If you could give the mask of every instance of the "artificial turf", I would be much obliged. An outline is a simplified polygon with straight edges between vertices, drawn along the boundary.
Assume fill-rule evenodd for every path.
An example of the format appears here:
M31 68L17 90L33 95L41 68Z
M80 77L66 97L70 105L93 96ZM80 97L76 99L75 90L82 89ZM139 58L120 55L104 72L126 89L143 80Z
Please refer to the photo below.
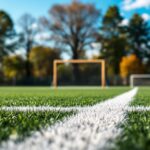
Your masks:
M121 124L122 134L116 139L115 146L113 149L114 150L150 150L150 111L137 111L133 112L128 112L126 118L125 122ZM148 88L139 88L139 90L137 94L134 99L134 100L131 104L131 106L150 106L150 88L146 87Z
M106 89L96 88L68 88L54 89L47 87L1 87L0 90L0 107L5 106L49 106L47 105L54 106L76 106L93 105L97 103L120 94L129 90L129 88L110 88ZM24 137L28 136L33 132L49 126L53 124L57 121L69 115L73 114L73 112L53 112L49 111L41 112L35 112L29 111L25 112L9 111L2 111L1 109L0 114L0 141L6 140L10 137L18 137L16 138L20 140L25 138Z
M8 139L9 138L11 138L17 141L23 140L24 138L31 135L32 133L32 132L40 130L44 128L46 128L53 124L57 121L59 120L59 121L63 119L63 118L73 114L73 112L54 112L50 111L40 112L20 112L0 111L0 142L1 142Z
M112 149L115 150L150 150L150 112L131 112L129 113L128 114L128 118L121 126L121 127L123 130L121 134L117 139L115 148Z
M13 88L7 87L3 87L1 88L0 89L0 107L3 106L80 106L93 105L97 103L113 97L124 92L128 91L129 89L128 87L120 88L108 88L104 89L98 88L68 88L62 89L64 88L58 89L54 89L47 87L11 87Z
M138 106L150 106L150 87L143 87L139 88L139 90L135 98L135 99L131 104L131 105Z

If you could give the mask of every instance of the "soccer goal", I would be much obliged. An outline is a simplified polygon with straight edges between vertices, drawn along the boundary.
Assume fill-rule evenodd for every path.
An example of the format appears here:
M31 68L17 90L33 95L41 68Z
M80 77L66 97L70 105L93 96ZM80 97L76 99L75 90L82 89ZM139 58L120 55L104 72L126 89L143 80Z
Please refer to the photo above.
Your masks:
M130 76L130 85L131 87L140 86L150 86L150 74L134 74Z
M101 59L97 59L91 60L92 59L86 60L80 60L82 59L78 60L73 60L74 59L70 60L54 60L53 67L53 86L56 87L58 86L58 80L57 82L58 75L57 68L59 64L71 63L74 64L87 64L89 63L94 64L92 63L98 64L102 67L100 67L101 69L100 73L101 72L99 76L101 81L100 84L102 87L105 87L105 83L106 85L105 80L105 60Z

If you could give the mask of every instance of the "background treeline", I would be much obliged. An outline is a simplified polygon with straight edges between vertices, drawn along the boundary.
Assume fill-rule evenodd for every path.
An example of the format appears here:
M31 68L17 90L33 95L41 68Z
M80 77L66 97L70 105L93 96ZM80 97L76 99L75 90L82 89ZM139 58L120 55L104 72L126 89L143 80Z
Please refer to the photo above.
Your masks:
M128 84L128 79L131 74L142 73L150 73L150 24L146 21L138 14L134 14L130 19L128 24L124 24L124 19L117 6L113 6L109 7L105 14L102 17L101 11L91 4L84 4L80 2L72 2L71 4L65 5L54 5L49 11L48 17L42 17L38 19L33 18L30 14L25 14L18 20L19 30L15 31L14 23L10 16L4 11L0 10L0 85L49 85L52 83L53 65L53 60L58 59L62 59L62 55L67 54L72 59L88 59L86 53L90 49L99 49L99 55L91 57L94 59L105 59L106 61L107 84L111 85ZM59 84L72 84L99 85L100 83L99 79L100 69L100 65L86 65L88 64L81 65L73 64L75 65L66 64L64 65L60 65L58 69L59 75Z

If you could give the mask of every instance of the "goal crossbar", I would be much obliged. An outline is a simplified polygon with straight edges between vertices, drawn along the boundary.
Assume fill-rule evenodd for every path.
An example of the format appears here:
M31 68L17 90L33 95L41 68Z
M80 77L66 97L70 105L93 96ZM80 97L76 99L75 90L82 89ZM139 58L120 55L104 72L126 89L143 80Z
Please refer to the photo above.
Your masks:
M78 64L82 63L80 64L85 63L93 63L100 64L101 66L101 76L100 74L101 82L101 86L104 87L105 87L105 83L106 85L105 80L105 60L101 59L93 59L95 60L91 59L87 60L79 59L77 60L74 59L70 60L54 60L53 65L53 86L56 87L58 86L57 77L57 66L58 64L71 63Z
M134 87L134 79L141 78L145 79L150 78L150 74L132 74L130 77L130 86L133 87Z

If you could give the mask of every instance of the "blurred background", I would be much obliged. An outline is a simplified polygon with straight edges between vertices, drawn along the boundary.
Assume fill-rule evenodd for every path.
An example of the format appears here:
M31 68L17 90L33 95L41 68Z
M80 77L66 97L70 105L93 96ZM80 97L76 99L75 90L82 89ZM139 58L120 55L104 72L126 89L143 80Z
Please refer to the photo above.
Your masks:
M20 0L0 0L0 85L52 85L53 73L53 61L56 59L105 59L106 63L106 81L107 85L129 85L129 78L131 74L150 74L150 0L109 0L105 1L95 0L37 0ZM59 85L100 85L100 66L97 64L68 64L58 65L58 81Z

